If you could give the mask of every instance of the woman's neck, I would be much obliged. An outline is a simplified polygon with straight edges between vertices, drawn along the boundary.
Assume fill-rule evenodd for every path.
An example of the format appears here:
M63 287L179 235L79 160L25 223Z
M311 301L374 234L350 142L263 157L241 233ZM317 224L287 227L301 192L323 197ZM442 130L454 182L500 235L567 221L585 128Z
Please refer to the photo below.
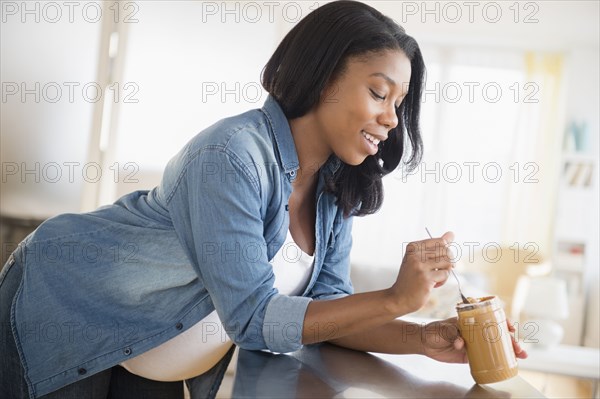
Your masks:
M294 141L299 161L299 169L297 177L293 183L294 188L308 187L312 187L318 176L318 172L321 167L327 160L332 152L329 146L324 140L324 136L321 132L321 129L312 112L310 112L301 117L289 120L290 127Z

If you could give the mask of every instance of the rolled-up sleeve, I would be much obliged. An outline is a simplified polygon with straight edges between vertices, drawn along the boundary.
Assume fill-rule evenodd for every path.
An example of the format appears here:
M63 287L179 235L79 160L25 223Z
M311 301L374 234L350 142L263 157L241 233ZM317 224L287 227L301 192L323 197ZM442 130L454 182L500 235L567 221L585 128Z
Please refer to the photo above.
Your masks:
M303 326L303 322L308 305L312 299L307 297L295 297L280 295L276 295L269 301L264 319L263 326L263 335L269 349L275 352L288 352L298 350L301 346Z
M183 169L177 185L168 199L169 212L178 235L211 299L228 335L241 348L254 350L267 349L276 352L289 352L301 348L301 333L305 314L310 298L283 296L273 287L274 279L273 269L268 260L267 245L263 236L264 230L261 185L257 171L251 163L241 161L236 154L224 148L209 148L190 155L189 162Z

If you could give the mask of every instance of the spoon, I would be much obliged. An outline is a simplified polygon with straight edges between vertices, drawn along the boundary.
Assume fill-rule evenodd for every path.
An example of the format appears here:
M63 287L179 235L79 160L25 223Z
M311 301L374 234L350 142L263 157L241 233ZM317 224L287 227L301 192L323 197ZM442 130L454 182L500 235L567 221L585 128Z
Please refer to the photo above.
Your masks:
M451 272L452 274L456 280L458 284L458 289L463 302L466 304L470 304L470 302L463 294L461 289L460 282L453 269L452 267ZM433 239L433 238L427 227L425 227L426 230L429 237Z

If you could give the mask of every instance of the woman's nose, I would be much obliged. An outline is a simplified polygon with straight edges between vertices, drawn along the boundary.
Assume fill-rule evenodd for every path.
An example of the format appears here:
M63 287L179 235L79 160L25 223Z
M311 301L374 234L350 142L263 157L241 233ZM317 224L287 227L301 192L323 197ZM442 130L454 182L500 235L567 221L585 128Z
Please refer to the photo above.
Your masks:
M396 113L396 107L392 104L391 106L387 106L384 108L379 116L379 123L385 126L389 130L394 129L398 124L398 117Z

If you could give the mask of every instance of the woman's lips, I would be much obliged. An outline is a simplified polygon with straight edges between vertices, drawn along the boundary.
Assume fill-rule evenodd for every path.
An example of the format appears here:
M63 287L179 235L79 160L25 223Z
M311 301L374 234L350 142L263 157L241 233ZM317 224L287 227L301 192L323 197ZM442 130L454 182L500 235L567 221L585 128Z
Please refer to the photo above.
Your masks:
M377 153L380 140L371 135L367 132L361 130L361 134L365 143L367 151L370 155L374 155Z

